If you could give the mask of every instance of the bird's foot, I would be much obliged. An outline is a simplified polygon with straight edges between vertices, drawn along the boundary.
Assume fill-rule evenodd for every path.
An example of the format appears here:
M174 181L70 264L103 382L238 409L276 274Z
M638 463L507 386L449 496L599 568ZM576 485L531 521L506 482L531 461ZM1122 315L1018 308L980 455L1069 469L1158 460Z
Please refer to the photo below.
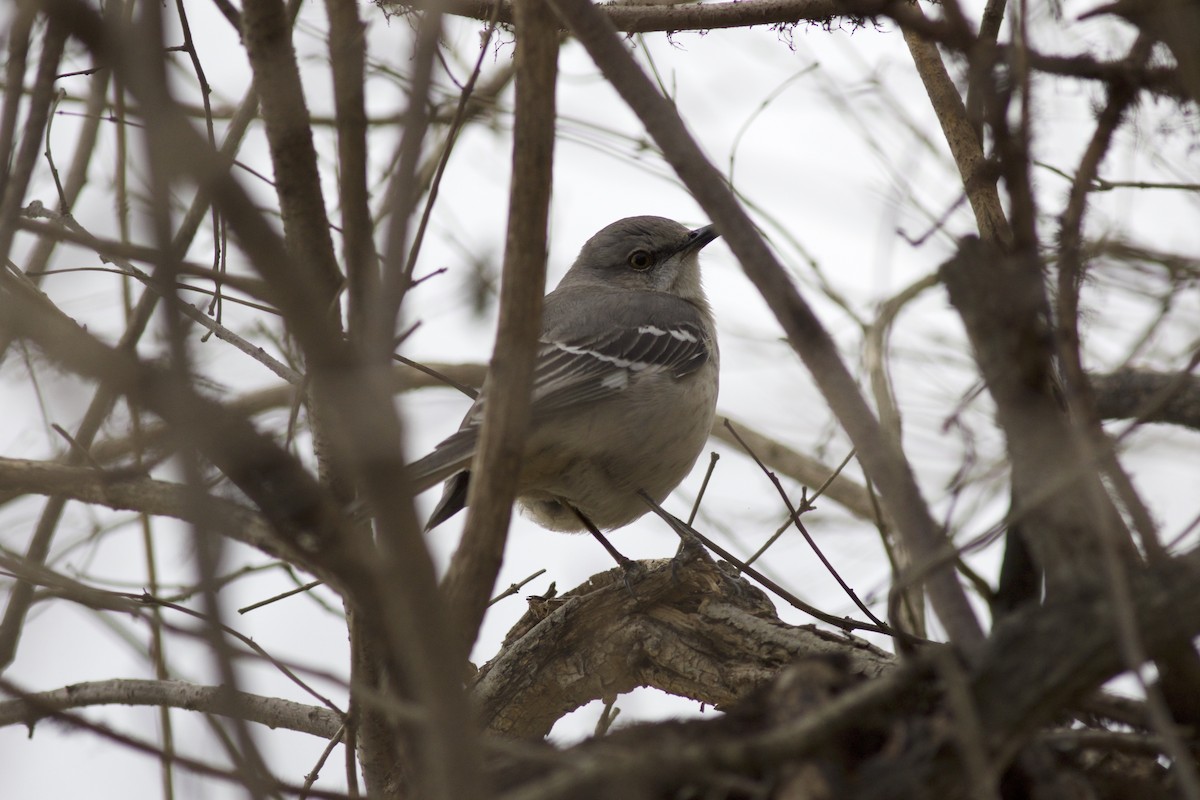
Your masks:
M675 554L669 561L673 583L680 583L680 571L689 567L692 563L702 560L706 557L707 552L698 538L685 528L681 528L676 531L680 538L680 544Z
M647 571L645 565L641 562L622 557L625 561L619 562L619 566L622 572L622 579L626 589L634 600L640 600L633 586L645 576Z

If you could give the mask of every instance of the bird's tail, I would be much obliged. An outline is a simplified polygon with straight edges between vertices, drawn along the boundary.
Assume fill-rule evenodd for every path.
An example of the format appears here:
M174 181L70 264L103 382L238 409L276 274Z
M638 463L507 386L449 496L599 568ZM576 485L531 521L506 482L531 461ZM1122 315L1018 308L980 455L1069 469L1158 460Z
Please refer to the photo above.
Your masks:
M477 443L477 429L469 427L459 431L438 445L430 454L408 465L407 470L414 494L419 494L441 482L447 482L443 495L426 526L426 530L432 529L465 507L469 477L468 469Z
M450 477L445 483L442 496L429 518L425 526L426 531L431 530L462 510L466 505L470 479L470 470L463 470Z

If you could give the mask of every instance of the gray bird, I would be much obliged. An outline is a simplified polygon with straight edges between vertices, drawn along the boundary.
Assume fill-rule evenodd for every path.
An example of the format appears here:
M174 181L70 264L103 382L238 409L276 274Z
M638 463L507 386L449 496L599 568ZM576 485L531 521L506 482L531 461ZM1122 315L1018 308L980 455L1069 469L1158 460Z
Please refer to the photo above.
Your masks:
M713 421L718 390L718 351L712 312L701 285L698 252L719 235L711 225L692 230L662 217L638 216L613 222L589 239L558 287L544 298L542 327L533 380L530 420L517 499L524 512L543 527L559 531L585 531L581 513L598 529L610 530L632 523L649 509L638 493L641 489L659 503L687 476L704 446ZM456 433L408 468L416 491L423 491L445 479L445 490L427 525L429 530L465 507L472 458L476 450L487 394L486 384Z

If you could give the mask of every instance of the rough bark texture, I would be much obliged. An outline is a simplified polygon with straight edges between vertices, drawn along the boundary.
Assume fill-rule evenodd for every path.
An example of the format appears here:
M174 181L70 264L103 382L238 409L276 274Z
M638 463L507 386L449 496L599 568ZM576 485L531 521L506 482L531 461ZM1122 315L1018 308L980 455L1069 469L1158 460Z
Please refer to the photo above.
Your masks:
M531 609L509 634L500 655L482 667L471 688L481 721L489 731L517 738L541 738L562 715L594 699L612 697L640 686L652 686L717 707L729 706L772 678L780 668L801 656L836 654L845 659L849 673L874 678L892 665L892 656L864 641L808 626L796 627L780 622L768 597L737 575L731 567L702 557L697 560L646 562L627 587L620 568L601 574L561 597L530 600Z

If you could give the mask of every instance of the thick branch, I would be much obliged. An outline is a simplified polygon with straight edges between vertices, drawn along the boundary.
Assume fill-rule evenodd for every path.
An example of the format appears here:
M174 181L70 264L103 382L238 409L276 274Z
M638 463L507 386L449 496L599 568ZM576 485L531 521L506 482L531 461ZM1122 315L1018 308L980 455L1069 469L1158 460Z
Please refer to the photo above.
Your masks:
M856 675L875 677L893 665L891 656L861 640L807 626L796 627L780 622L768 598L725 566L719 566L704 556L683 565L670 562L649 562L649 571L634 582L632 595L619 569L598 576L560 598L531 601L531 611L512 629L499 655L482 668L473 688L480 718L490 732L521 738L543 737L559 717L594 699L613 696L640 686L651 686L704 703L723 706L733 703L770 679L783 666L804 655L838 655L846 659L847 669Z
M1042 607L1035 606L1006 618L997 626L971 682L990 747L1010 755L1036 726L1047 721L1057 711L1126 668L1117 640L1114 604L1108 593L1097 593L1084 588ZM1180 639L1190 640L1200 632L1200 550L1194 549L1189 553L1132 575L1132 596L1140 640L1152 659L1168 652Z
M1170 373L1126 369L1111 373L1091 375L1090 379L1098 413L1104 419L1135 419L1146 422L1168 423L1200 430L1200 378L1188 372Z
M1032 606L1003 621L978 656L977 668L955 666L953 656L936 646L919 650L907 664L872 673L856 663L851 641L843 643L845 657L823 653L778 671L776 680L718 719L637 727L584 743L563 753L561 761L545 759L515 769L506 778L506 800L543 800L591 796L602 788L613 796L704 796L705 787L766 785L764 796L827 796L897 800L975 797L980 774L970 770L962 752L963 710L950 696L956 691L974 713L980 752L990 767L1002 771L1038 727L1125 668L1115 643L1114 608L1105 595L1085 591L1062 597L1046 606ZM1181 637L1200 633L1200 554L1200 549L1137 578L1136 615L1152 657ZM519 636L553 637L553 648L584 644L586 658L605 648L590 631L606 632L617 626L609 618L600 629L578 632L577 618L592 619L589 603L615 614L618 584L570 599L531 628L514 632ZM725 597L709 602L702 594L714 585L697 588L689 566L683 580L688 587L668 608L686 610L693 621L725 603ZM654 599L641 611L631 602L625 625L666 618ZM658 638L623 661L624 675L636 674L657 649ZM520 638L481 677L480 686L495 679L502 662L526 646ZM569 654L564 652L548 665L566 676ZM758 618L752 603L737 603L748 618ZM605 665L586 660L576 671L582 673ZM796 795L780 790L796 780ZM699 591L699 597L689 601L687 591ZM595 683L612 676L602 670ZM701 621L694 630L710 632Z

